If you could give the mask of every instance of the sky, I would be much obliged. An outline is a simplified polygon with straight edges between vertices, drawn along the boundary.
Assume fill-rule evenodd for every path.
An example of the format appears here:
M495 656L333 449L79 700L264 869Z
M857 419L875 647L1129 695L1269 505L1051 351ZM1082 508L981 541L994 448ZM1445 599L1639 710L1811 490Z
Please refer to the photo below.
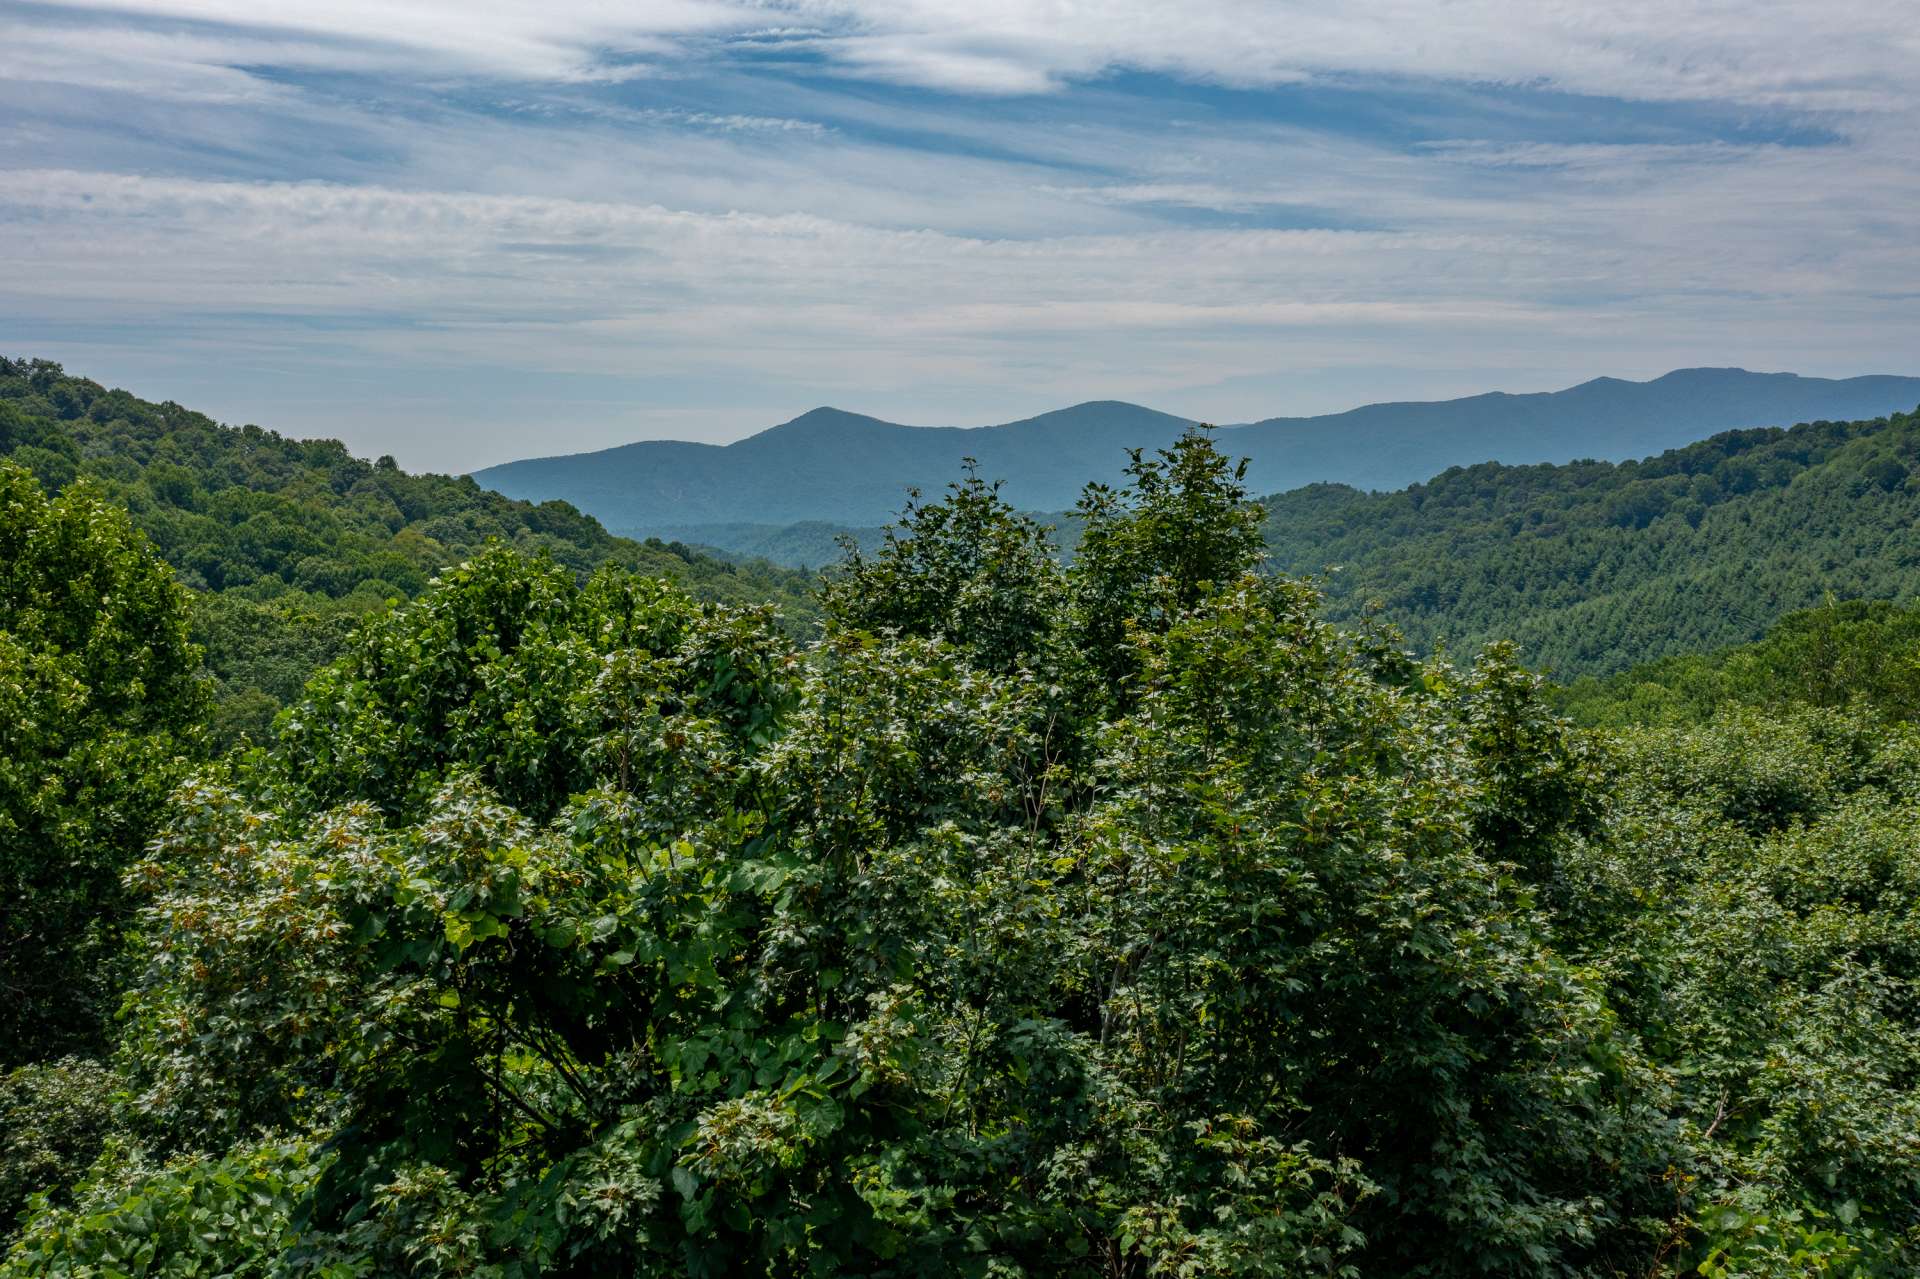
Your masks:
M1920 370L1920 0L809 0L0 0L0 352L43 356L135 393L445 472L647 438L734 440L824 403L919 425L977 425L1109 397L1222 423L1496 389L1526 391L1711 364L1832 376Z

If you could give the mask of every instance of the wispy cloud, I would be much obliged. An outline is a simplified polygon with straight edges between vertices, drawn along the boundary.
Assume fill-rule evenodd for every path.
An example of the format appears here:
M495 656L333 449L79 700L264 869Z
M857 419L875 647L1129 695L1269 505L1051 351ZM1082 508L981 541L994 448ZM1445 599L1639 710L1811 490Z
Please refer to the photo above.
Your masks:
M728 37L809 50L856 74L964 92L1034 94L1117 68L1162 71L1244 85L1269 85L1318 74L1371 73L1553 84L1582 92L1665 98L1729 98L1854 110L1902 97L1896 86L1917 48L1912 9L1886 0L1756 0L1735 7L1709 0L1633 0L1601 6L1578 0L1459 0L1438 11L1425 0L1207 0L1173 7L1153 0L1110 0L1095 6L1022 0L784 0L510 0L479 6L448 0L319 0L264 9L252 0L50 0L71 11L268 34L283 44L282 64L325 67L386 65L382 49L407 49L437 68L526 78L576 79L645 58L685 59Z
M1920 328L1889 283L1920 278L1920 93L1911 84L1920 12L1912 1L1741 4L1207 0L1194 3L881 0L557 0L477 6L446 0L328 0L268 8L248 0L0 2L0 348L66 353L108 375L194 374L219 409L261 394L245 415L332 431L415 462L473 466L518 452L527 414L570 377L592 392L542 428L541 449L605 444L638 432L730 436L824 399L915 421L980 421L1098 394L1160 400L1174 410L1224 420L1492 385L1536 386L1706 361L1841 372L1910 365ZM412 381L435 389L396 408L390 392Z

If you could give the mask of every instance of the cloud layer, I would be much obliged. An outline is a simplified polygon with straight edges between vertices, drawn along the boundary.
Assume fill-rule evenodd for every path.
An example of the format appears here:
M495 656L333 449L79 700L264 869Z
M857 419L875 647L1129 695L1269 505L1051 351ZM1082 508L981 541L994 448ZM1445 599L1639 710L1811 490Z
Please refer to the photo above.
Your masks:
M907 420L977 422L1108 394L1224 421L1405 395L1532 387L1709 361L1815 372L1912 371L1920 257L1920 166L1912 159L1920 5L1375 3L720 3L310 3L274 14L239 0L0 6L0 344L273 425L345 436L359 449L450 469L650 434L727 438L827 400Z
M1214 0L1174 6L1150 0L974 0L959 6L944 0L647 0L514 0L477 6L453 0L322 0L265 10L254 0L53 0L53 5L93 21L104 13L222 33L240 58L197 59L185 48L156 61L246 63L268 48L275 66L392 71L403 51L419 69L536 80L581 81L684 68L722 40L754 46L765 55L815 56L842 73L968 93L1043 93L1115 69L1149 70L1255 87L1324 74L1384 74L1558 85L1579 92L1642 98L1711 98L1852 110L1884 103L1920 48L1909 6L1864 0L1749 0L1741 4L1632 0L1598 6L1582 0L1460 0L1440 7L1423 0Z

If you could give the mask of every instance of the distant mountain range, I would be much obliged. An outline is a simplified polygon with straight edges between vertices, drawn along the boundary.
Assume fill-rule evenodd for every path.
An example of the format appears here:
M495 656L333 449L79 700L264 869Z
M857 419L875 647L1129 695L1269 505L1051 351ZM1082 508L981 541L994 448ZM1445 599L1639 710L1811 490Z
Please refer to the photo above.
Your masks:
M907 426L825 407L726 446L652 440L589 453L512 462L473 473L477 481L510 497L532 500L565 499L622 534L671 537L738 550L828 544L832 527L882 525L898 512L910 487L934 493L959 474L963 457L975 457L985 478L1005 480L1004 495L1019 508L1045 512L1071 507L1088 480L1115 481L1126 463L1126 447L1163 447L1191 425L1185 418L1118 401L1093 401L1003 425L969 428ZM1273 493L1327 481L1366 490L1392 490L1429 478L1453 466L1492 461L1513 464L1642 458L1731 428L1876 417L1920 405L1920 377L1868 376L1837 380L1741 369L1683 369L1643 383L1602 377L1555 393L1492 393L1445 401L1380 403L1330 415L1271 419L1219 428L1220 447L1251 462L1247 479L1254 493ZM781 536L794 524L809 524L808 537Z

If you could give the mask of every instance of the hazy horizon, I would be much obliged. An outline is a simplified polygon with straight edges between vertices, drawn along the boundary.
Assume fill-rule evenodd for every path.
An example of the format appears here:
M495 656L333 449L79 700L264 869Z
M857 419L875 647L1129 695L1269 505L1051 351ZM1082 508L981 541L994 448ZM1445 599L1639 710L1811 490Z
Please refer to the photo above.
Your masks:
M844 405L815 405L723 438L699 440L670 436L638 438L553 454L520 454L507 461L536 460L542 457L572 456L642 443L688 443L723 447L792 423L813 413L830 412L877 420L891 427L928 430L980 430L1013 425L1055 413L1103 403L1119 403L1224 428L1246 426L1273 419L1329 417L1360 409L1399 404L1441 403L1489 394L1519 396L1560 392L1609 378L1643 384L1677 373L1695 371L1712 366L1696 366L1692 369L1671 369L1643 378L1619 378L1603 372L1567 385L1518 389L1496 387L1455 396L1408 396L1295 412L1284 409L1209 419L1156 406L1102 396L1053 406L1001 420L973 422L908 422ZM1804 374L1794 370L1740 369L1736 366L1716 366L1761 375L1790 375L1804 378L1843 381L1864 376L1920 377L1920 373L1887 369L1835 375ZM468 468L476 473L501 464L491 463Z

